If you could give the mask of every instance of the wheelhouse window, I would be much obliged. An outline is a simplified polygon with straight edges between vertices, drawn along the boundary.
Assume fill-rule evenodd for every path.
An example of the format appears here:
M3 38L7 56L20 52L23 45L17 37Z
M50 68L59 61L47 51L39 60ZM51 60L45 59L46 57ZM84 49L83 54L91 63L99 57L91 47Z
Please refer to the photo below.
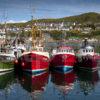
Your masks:
M92 50L89 50L89 52L92 52Z
M85 52L85 50L82 51Z
M88 50L85 51L88 52Z
M72 53L72 50L69 50L70 53Z
M71 49L67 50L69 49L58 49L57 52L65 52L72 53L75 52Z
M74 53L74 50L71 50L72 53Z
M66 50L63 51L66 52Z
M93 48L91 51L92 52L94 52Z
M37 50L42 51L43 51L43 48L40 48Z
M70 52L70 50L67 50L67 52Z

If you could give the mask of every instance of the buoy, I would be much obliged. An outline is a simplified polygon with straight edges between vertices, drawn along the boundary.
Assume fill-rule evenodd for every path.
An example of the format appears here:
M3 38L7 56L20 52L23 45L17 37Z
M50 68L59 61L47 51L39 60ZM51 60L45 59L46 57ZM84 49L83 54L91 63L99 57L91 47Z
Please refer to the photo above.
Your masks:
M22 62L22 66L25 66L25 64L26 63Z
M18 62L18 60L15 60L16 65Z

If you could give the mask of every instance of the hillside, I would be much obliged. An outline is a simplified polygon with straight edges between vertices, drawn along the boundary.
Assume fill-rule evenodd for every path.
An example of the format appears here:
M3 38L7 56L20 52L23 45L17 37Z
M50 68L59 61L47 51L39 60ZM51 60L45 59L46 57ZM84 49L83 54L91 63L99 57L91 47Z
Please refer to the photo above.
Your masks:
M58 22L56 23L64 21L65 22L72 22L85 23L91 22L92 23L100 23L100 13L90 12L89 13L85 13L80 15L72 16L62 18L54 19L43 19L33 20L36 22L46 22L44 23L53 22ZM15 26L18 27L24 27L28 24L32 24L32 20L30 21L29 21L25 23L9 23L8 26L11 27ZM1 25L0 25L1 27L3 26Z
M99 13L91 12L89 13L85 13L80 15L68 17L62 18L60 19L67 21L74 21L82 23L87 22L100 22L100 14Z
M80 22L78 23L92 22L94 23L99 22L100 24L100 13L90 12L88 13L86 13L79 15L67 17L55 19L39 19L38 22L63 22L61 21L68 22Z

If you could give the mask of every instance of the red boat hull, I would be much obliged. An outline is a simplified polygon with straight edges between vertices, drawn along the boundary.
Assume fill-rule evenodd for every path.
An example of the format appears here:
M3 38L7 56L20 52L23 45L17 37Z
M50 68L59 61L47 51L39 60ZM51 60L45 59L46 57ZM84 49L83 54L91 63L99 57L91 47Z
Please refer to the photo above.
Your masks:
M93 56L80 56L82 57L77 57L77 59L76 68L77 68L89 71L93 71L97 70L97 59Z
M53 69L63 72L66 72L72 70L74 65L76 61L76 59L75 55L67 54L57 54L59 55L55 55L51 58L50 62L50 66L52 70Z
M29 54L25 54L20 57L19 62L21 66L22 70L32 74L37 74L47 70L49 67L49 58L46 56L41 55L34 53L27 53Z

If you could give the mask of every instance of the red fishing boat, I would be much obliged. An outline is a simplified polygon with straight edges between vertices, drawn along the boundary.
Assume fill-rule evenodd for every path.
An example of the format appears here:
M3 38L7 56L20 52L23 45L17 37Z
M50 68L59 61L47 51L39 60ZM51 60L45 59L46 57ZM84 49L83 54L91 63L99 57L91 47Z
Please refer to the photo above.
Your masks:
M65 74L57 72L51 73L51 80L56 88L61 92L65 94L66 94L71 90L73 89L75 78L75 74L72 70L71 72L69 72Z
M31 50L27 51L23 51L22 55L18 58L18 65L20 65L22 70L23 71L27 72L31 74L37 74L47 70L49 67L49 53L44 50L43 41L44 40L42 34L38 31L36 26L35 25L32 29L32 42L33 44Z
M93 70L93 71L97 70L97 63L98 55L96 55L95 51L93 46L89 45L89 44L86 38L85 41L83 43L82 47L78 50L77 57L77 61L76 65L77 67L75 68L79 68L85 70L90 70L88 71Z
M52 56L50 60L50 69L61 72L65 73L69 71L73 70L73 67L76 61L76 59L74 51L72 47L68 46L59 46L58 48L53 50Z
M24 75L20 78L19 76L19 81L24 89L29 92L32 97L32 100L35 99L36 100L37 97L38 99L39 95L40 97L44 90L45 92L46 88L45 87L48 82L49 74L47 71L40 74L34 75L22 74Z

